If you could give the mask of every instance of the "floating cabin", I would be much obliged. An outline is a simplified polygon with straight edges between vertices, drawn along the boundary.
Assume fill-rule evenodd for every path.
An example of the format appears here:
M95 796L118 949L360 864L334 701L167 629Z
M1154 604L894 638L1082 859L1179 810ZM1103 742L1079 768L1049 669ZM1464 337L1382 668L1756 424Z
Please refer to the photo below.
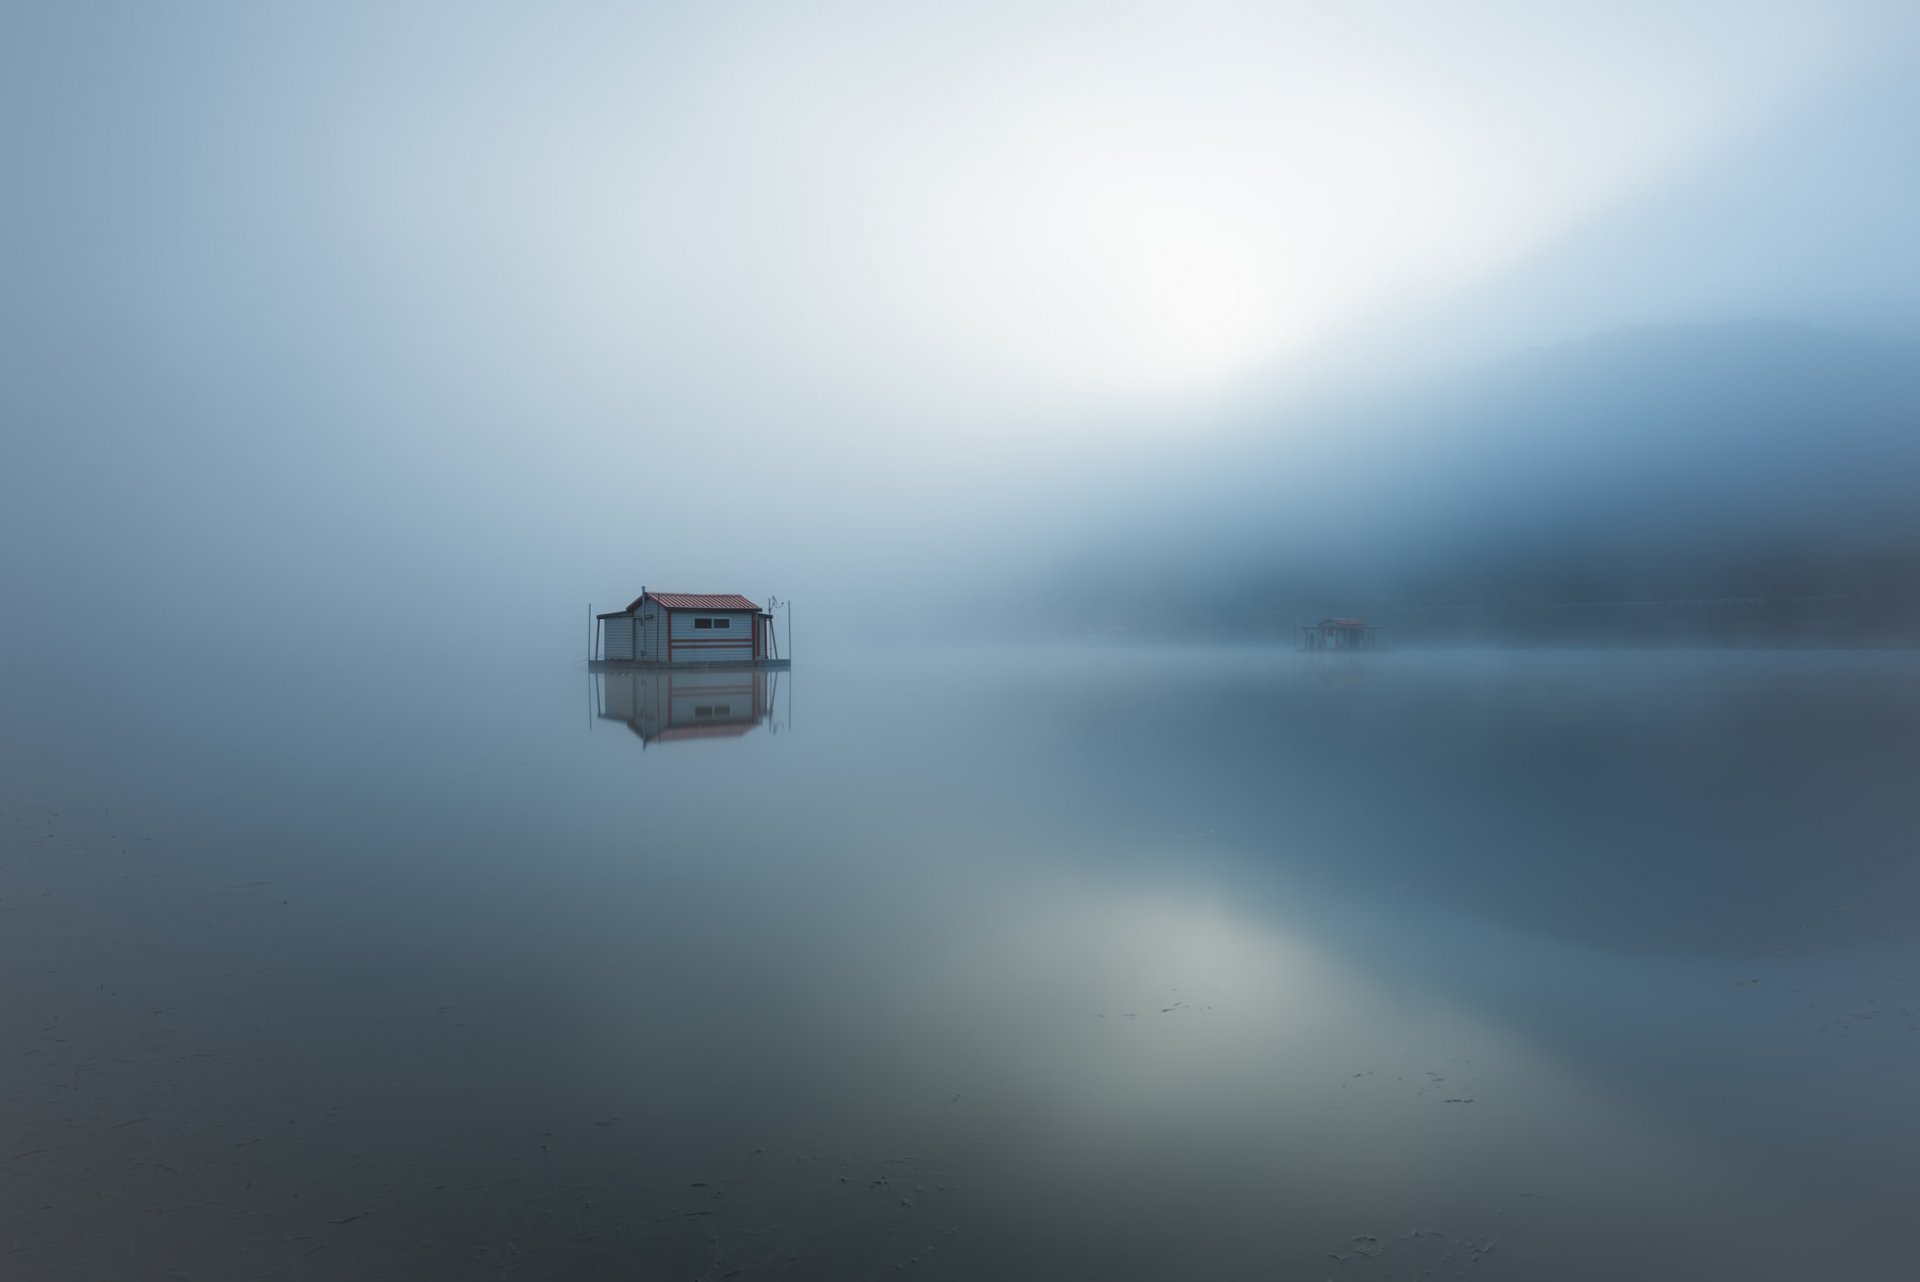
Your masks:
M1303 649L1309 651L1332 651L1376 650L1380 648L1380 628L1357 618L1345 617L1327 617L1315 624L1303 627Z
M786 667L789 661L779 657L772 614L750 599L736 594L685 594L644 591L625 610L597 615L597 663L650 667L689 666Z

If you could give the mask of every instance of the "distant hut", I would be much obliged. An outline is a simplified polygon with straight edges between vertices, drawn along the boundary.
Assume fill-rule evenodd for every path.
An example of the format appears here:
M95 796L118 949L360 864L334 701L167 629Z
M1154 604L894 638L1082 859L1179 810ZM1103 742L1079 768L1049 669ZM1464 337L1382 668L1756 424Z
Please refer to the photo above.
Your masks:
M1350 617L1327 617L1315 624L1303 627L1303 649L1312 651L1335 650L1371 650L1379 648L1379 627L1367 624L1364 620Z
M656 665L768 664L776 662L777 646L770 613L750 599L740 595L660 593L644 590L625 610L597 615L600 660L608 662Z

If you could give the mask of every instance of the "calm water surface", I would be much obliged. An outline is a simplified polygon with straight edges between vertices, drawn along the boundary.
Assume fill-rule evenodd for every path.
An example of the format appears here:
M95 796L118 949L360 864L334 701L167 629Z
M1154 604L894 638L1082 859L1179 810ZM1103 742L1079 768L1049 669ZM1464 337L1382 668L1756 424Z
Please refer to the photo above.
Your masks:
M1920 659L1859 654L1381 654L1113 650L914 659L813 659L778 679L590 677L560 662L366 670L259 663L161 675L132 670L8 691L0 754L0 962L4 962L0 1274L10 1278L1227 1278L1752 1279L1920 1275L1908 1214L1920 1196L1920 851Z

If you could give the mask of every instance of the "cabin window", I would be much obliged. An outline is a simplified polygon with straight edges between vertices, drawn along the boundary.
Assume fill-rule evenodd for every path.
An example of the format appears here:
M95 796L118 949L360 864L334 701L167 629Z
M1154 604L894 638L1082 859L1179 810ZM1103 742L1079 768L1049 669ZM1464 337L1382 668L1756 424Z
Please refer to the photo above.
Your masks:
M698 617L694 621L694 628L699 629L730 629L731 623L731 618L720 618Z
M693 710L693 714L696 718L729 716L731 712L730 705L696 705Z

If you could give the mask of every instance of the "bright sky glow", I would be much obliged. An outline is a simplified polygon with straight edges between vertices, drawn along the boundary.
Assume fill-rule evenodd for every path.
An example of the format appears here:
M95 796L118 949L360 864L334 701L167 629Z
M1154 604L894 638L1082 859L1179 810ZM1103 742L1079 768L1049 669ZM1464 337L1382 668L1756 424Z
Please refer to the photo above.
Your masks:
M703 246L696 259L666 267L694 287L734 241L751 245L756 295L794 336L787 354L810 370L994 401L1004 395L1071 405L1201 395L1332 334L1401 296L1446 288L1511 262L1708 146L1749 127L1870 53L1873 23L1840 8L1741 9L1741 41L1728 43L1724 11L1711 5L1548 19L1523 6L1468 23L1432 12L1172 8L1145 16L1057 9L982 30L864 13L860 25L773 26L725 49L705 134L718 148L673 187L709 185L716 163L737 189L742 209L670 233L674 244Z
M396 370L496 384L490 402L632 418L651 405L738 423L786 417L796 403L835 415L849 441L906 423L953 441L1071 422L1112 424L1116 412L1198 402L1281 368L1412 298L1425 301L1511 265L1876 57L1899 6L1857 0L1840 4L1390 5L918 5L583 7L564 14L409 10L376 38L318 6L257 26L240 14L151 33L162 53L139 60L138 154L157 176L139 198L153 238L136 259L174 309L160 328L183 335L232 315L291 312L318 333L347 316ZM538 386L511 387L514 370L538 370ZM249 325L240 342L287 336Z

